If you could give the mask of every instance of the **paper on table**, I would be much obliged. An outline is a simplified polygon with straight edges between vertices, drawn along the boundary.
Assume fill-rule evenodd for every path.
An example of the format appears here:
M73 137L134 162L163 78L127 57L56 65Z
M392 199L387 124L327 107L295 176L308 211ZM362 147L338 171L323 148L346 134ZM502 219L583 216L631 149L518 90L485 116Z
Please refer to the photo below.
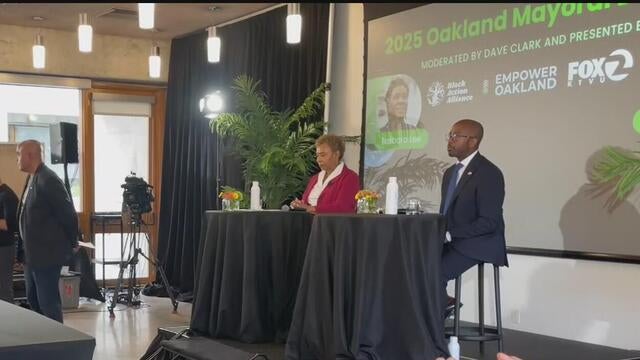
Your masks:
M92 249L95 249L95 247L92 243L88 242L85 242L79 241L79 246Z

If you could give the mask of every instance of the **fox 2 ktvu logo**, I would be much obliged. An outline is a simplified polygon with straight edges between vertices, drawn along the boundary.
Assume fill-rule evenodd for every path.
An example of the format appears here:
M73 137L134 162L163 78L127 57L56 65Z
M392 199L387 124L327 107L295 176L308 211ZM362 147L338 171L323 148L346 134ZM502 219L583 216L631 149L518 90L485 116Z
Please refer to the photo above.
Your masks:
M624 69L630 69L634 64L634 60L632 55L627 49L617 49L612 52L606 57L596 58L573 62L568 63L568 87L587 85L598 83L604 83L608 81L620 81L625 79L630 74Z

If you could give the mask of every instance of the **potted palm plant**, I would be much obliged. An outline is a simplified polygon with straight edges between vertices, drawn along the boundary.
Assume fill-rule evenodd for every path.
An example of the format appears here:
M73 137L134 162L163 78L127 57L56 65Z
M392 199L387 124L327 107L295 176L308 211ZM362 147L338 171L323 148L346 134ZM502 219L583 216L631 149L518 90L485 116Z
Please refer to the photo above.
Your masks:
M259 181L264 202L267 208L278 208L291 196L299 193L304 189L310 172L314 165L315 139L322 133L323 123L318 121L308 121L319 114L324 107L324 95L327 88L326 84L322 84L309 95L297 109L279 112L273 110L267 102L267 98L260 88L260 82L246 75L240 75L234 81L233 90L236 96L237 112L220 114L216 119L210 121L210 128L221 136L233 137L233 150L241 159L246 192L248 191L252 181Z

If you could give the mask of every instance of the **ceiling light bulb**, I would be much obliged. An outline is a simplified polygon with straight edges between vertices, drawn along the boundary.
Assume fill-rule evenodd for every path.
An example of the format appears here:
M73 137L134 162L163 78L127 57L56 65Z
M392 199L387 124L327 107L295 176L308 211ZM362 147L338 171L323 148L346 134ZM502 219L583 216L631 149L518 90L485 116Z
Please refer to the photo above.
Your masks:
M36 37L35 43L32 49L33 59L33 67L37 69L42 69L45 67L46 51L45 47L43 43L43 39L42 35L37 34Z
M154 45L152 48L151 56L150 54L149 59L149 76L152 78L158 78L160 77L161 69L161 64L160 51L159 47Z
M221 39L217 36L216 31L216 26L208 28L207 49L208 62L213 63L217 63L220 61L221 49Z
M85 53L90 53L92 50L92 39L93 33L92 26L88 24L87 17L87 13L81 13L80 16L80 23L78 27L78 31L79 51Z
M301 39L302 19L300 13L300 3L293 3L288 5L288 14L286 18L286 33L287 43L294 44L300 43Z
M138 3L139 23L139 27L142 29L154 29L154 23L155 3Z

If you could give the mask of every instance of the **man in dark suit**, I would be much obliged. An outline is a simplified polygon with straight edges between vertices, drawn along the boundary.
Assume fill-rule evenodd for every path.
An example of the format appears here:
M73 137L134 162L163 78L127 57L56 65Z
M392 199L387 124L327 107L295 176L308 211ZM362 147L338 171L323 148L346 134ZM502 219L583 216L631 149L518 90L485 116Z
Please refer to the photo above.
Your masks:
M505 193L504 178L499 168L483 156L478 151L483 135L483 127L479 122L465 118L455 123L448 134L448 143L447 148L449 156L457 158L458 162L446 170L442 182L442 199L440 211L447 219L446 243L443 249L442 262L443 293L447 306L445 317L449 316L453 310L454 299L449 297L446 292L447 281L454 279L473 266L482 262L492 263L501 266L508 266L504 233L503 204Z
M19 231L24 248L25 262L25 282L28 301L32 309L52 319L62 322L62 308L58 286L61 267L69 261L74 250L78 249L77 231L78 227L78 218L71 199L59 177L42 162L42 153L40 143L34 140L28 140L19 144L17 150L19 170L29 174L22 196L20 208L18 212L19 224Z

